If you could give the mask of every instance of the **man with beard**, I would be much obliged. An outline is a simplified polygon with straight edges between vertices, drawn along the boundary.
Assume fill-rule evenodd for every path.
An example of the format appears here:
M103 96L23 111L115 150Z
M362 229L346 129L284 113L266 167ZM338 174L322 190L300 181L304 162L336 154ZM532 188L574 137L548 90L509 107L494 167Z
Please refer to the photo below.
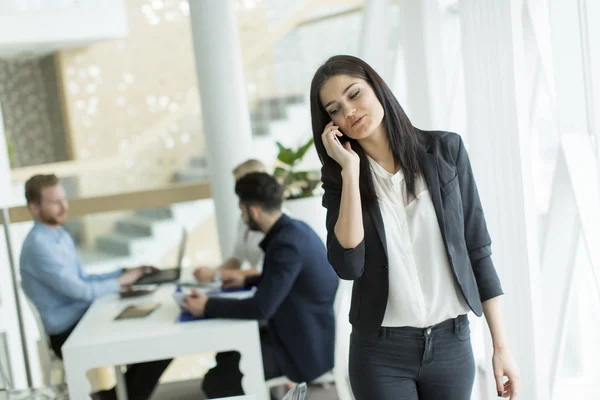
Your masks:
M25 194L28 208L34 218L34 225L23 243L20 259L21 284L24 291L34 304L40 315L54 351L58 357L62 358L61 347L93 301L103 295L116 292L132 284L143 275L147 267L140 267L97 275L86 274L82 268L73 239L63 227L67 219L68 205L64 189L55 175L35 175L25 183ZM161 360L152 362L130 365L125 376L129 400L147 400L153 391L161 375L172 360ZM116 399L115 388L92 394L92 398L101 400Z
M245 222L241 217L237 225L236 239L232 254L226 261L216 268L208 266L200 266L195 269L194 276L199 283L208 283L218 281L229 282L229 281L242 279L247 276L260 274L262 270L263 250L258 246L265 236L262 232L249 230ZM245 175L252 172L266 172L266 167L261 161L254 159L249 159L235 167L232 172L234 177L235 182Z
M244 221L251 230L263 232L265 236L260 245L264 252L263 273L257 276L237 277L235 282L230 282L230 287L257 287L254 296L243 300L220 298L208 298L205 294L195 291L184 299L182 305L197 317L268 320L268 329L261 329L261 344L265 379L284 376L295 382L310 382L333 368L335 332L333 304L339 280L328 263L325 246L319 237L307 224L289 217L282 212L282 188L273 177L265 173L256 172L247 174L238 180L235 189ZM209 399L243 394L239 364L240 356L238 352L226 352L217 354L217 365L206 374L202 388Z

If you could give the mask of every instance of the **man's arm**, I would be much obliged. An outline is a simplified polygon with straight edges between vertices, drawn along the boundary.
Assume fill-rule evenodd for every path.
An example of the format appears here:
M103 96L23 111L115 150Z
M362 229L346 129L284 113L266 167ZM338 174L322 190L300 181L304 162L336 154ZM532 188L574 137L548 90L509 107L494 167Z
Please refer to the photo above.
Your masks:
M224 262L216 268L212 267L202 266L197 267L194 272L194 276L199 283L207 283L219 280L223 281L232 276L227 274L228 272L232 272L236 273L241 272L242 265L247 256L245 249L248 232L248 228L241 218L238 223L234 247L231 256ZM251 272L242 271L244 276L249 274L252 275L260 272L256 269L256 265L252 265Z
M265 320L271 318L288 295L296 279L302 268L299 255L296 249L290 245L285 245L274 251L268 259L269 265L265 265L262 275L257 278L246 278L246 284L249 279L261 279L255 295L251 298L243 300L212 298L208 300L205 310L205 316L210 317Z
M248 275L245 277L244 284L245 287L254 287L259 285L261 281L262 275L259 273L257 273L253 275Z
M222 270L237 270L241 268L241 262L238 258L234 257L233 257L231 258L230 258L218 267L217 268L217 269Z
M120 291L120 285L116 279L109 279L98 281L86 281L82 279L74 268L65 267L62 260L48 251L41 248L33 250L32 258L35 262L34 269L22 271L28 273L34 278L42 282L57 292L67 297L91 302L96 298L105 294Z
M108 273L96 274L86 274L82 267L79 263L79 268L81 279L87 282L102 281L112 279L116 279L120 277L123 273L125 269L119 269Z

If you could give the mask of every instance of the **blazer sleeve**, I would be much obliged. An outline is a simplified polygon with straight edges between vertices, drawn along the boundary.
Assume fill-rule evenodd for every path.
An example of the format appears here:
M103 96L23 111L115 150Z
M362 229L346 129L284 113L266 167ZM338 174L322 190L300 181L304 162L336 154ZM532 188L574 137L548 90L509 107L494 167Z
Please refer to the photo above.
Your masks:
M322 204L327 210L326 217L328 261L333 267L340 278L346 280L355 280L361 277L364 271L365 255L365 247L364 238L355 248L347 249L340 244L336 236L334 231L339 215L341 196L341 190L331 188L324 184L323 187L325 191L322 202Z
M491 258L491 239L488 231L482 206L468 155L461 137L459 142L456 160L457 171L463 207L464 219L464 230L465 240L475 278L477 282L480 298L482 302L503 294L501 284Z
M205 317L220 318L268 320L274 315L290 293L295 282L302 269L302 259L297 248L291 244L282 243L280 247L272 251L266 263L257 289L253 297L242 300L222 298L210 298L207 302L205 310Z
M244 280L244 286L247 287L254 287L259 285L262 277L262 275L250 275L252 276L247 276Z

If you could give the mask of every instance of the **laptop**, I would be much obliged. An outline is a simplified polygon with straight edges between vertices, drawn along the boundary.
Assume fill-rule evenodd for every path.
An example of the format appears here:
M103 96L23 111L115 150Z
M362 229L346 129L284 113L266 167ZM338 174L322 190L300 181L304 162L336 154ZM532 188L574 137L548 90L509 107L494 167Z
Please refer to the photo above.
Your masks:
M179 250L177 266L174 268L163 269L159 271L150 273L145 275L136 281L135 285L157 284L173 282L179 280L180 278L183 260L185 252L187 240L187 231L183 228L181 241L179 246Z

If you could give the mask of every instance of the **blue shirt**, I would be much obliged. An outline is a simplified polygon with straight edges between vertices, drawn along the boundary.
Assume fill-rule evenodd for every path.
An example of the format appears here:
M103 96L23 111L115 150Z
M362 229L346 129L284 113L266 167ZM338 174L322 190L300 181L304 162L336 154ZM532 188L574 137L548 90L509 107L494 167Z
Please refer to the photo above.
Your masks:
M35 222L34 226L27 236L23 244L20 259L21 283L23 289L35 305L41 317L47 334L52 335L64 332L74 326L81 318L94 299L105 294L120 291L120 286L116 279L123 272L119 270L108 274L88 275L83 271L73 239L62 226L55 230L39 222Z

